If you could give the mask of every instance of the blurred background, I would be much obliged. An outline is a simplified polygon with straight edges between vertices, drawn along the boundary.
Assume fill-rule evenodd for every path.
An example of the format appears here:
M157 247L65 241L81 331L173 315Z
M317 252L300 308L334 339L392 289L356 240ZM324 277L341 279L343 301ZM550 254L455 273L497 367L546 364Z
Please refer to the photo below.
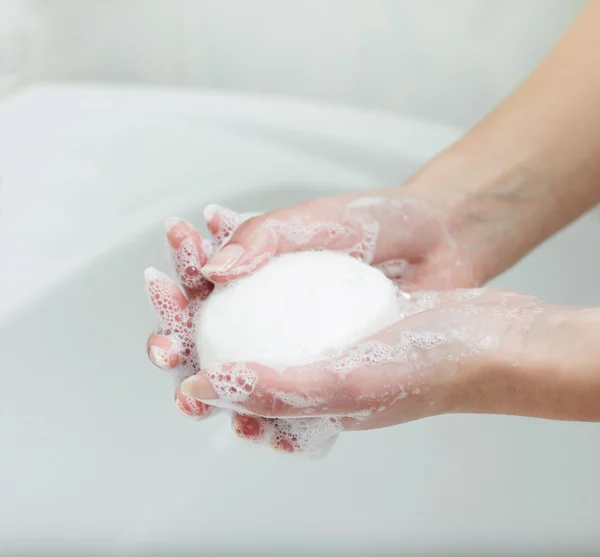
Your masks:
M581 0L229 0L0 0L0 92L14 86L19 80L41 78L166 84L303 97L397 112L463 128L477 121L535 67L586 2Z
M162 225L163 219L176 214L202 225L202 207L215 202L240 211L265 211L319 196L398 184L488 112L541 61L586 2L581 0L0 0L0 465L0 555L37 553L114 555L264 555L313 555L426 554L485 555L505 549L504 555L534 554L534 549L577 555L575 546L600 548L598 523L600 434L597 424L560 423L495 416L451 416L345 437L317 467L278 459L263 447L255 452L232 437L228 420L185 421L173 409L171 379L155 371L143 349L154 322L143 288L143 269L151 265L170 272ZM600 268L589 247L600 244L600 217L592 213L565 230L498 279L495 285L565 304L600 305Z

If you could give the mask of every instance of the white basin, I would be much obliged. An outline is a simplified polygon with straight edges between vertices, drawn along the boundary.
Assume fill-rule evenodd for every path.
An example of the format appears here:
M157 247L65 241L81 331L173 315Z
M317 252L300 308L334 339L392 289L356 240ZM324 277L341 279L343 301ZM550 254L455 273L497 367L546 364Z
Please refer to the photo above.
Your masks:
M154 323L144 293L142 273L147 265L168 269L161 219L176 213L200 224L202 206L213 201L243 211L265 210L345 190L396 184L457 137L459 132L396 116L270 99L226 96L219 93L49 84L28 89L0 104L0 251L2 270L0 305L0 554L17 549L25 551L76 550L122 555L155 553L320 555L492 551L600 549L599 502L600 425L488 416L450 416L424 420L383 431L344 434L327 459L315 463L282 456L234 440L225 417L198 423L179 417L172 403L171 380L152 367L145 356L145 340ZM558 302L600 305L600 266L588 250L600 241L600 221L592 213L550 241L495 283Z

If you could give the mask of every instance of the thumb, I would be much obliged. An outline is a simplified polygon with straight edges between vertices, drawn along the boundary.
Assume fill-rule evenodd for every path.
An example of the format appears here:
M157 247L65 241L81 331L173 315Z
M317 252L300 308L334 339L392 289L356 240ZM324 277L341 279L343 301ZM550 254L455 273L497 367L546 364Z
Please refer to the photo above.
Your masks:
M241 223L225 245L212 256L202 270L205 277L214 282L225 282L248 274L261 267L276 254L315 249L349 250L361 241L363 233L357 223L345 218L343 209L347 202L335 198L327 200L317 200L251 218Z
M319 366L299 368L289 368L283 371L278 371L263 365L250 362L238 362L209 367L182 382L181 390L185 395L214 406L235 409L266 417L285 417L314 415L315 411L322 411L328 399L332 398L337 381L334 375L326 372Z
M182 393L210 405L241 410L264 417L283 417L352 416L389 403L406 396L410 374L402 374L402 365L385 356L381 349L389 353L389 348L376 341L363 343L336 359L305 366L291 367L280 371L251 362L226 364L205 369L185 381L181 386Z

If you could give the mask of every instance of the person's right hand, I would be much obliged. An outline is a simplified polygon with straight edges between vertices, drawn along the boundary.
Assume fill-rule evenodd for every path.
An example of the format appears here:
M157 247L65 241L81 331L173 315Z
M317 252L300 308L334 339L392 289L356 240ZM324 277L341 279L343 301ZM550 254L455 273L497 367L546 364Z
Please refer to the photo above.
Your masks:
M267 213L247 220L231 236L227 244L209 259L201 272L212 282L226 282L252 272L263 265L274 255L301 250L325 249L347 252L380 269L389 277L403 283L404 288L414 290L444 290L477 286L490 277L487 262L480 254L486 253L488 238L480 223L474 226L466 209L467 195L452 189L436 191L414 185L317 199L291 207ZM211 206L206 213L209 228L218 229L228 213L216 206ZM487 228L491 230L499 224L493 219Z
M319 442L344 430L363 430L387 427L419 419L451 413L509 414L563 420L600 421L600 374L598 336L600 329L600 308L578 308L548 304L536 298L512 292L482 289L467 289L433 293L414 293L405 301L403 317L391 325L363 339L332 357L309 364L273 369L255 362L233 362L206 368L182 384L182 391L188 396L216 406L230 407L232 402L239 411L254 414L248 420L271 419L293 427L278 431L275 440L289 451L304 451L315 438ZM248 389L233 396L229 388L238 377L251 378ZM312 420L299 432L293 428L296 420ZM273 440L273 431L265 430L262 437Z

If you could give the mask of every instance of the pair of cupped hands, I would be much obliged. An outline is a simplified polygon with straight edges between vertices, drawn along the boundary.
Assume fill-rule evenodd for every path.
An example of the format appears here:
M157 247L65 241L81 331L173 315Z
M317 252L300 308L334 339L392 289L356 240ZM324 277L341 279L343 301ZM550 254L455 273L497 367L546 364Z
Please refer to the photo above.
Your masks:
M197 419L207 418L228 404L222 388L224 382L234 390L245 388L244 397L239 397L232 420L234 434L248 440L270 443L275 449L293 452L300 449L288 426L290 420L329 416L339 430L360 430L385 427L439 414L477 410L481 385L488 385L498 363L516 361L527 334L543 306L537 299L509 292L473 288L491 277L475 254L485 253L486 237L478 227L471 230L453 198L428 197L405 186L371 192L320 199L258 216L243 215L213 204L206 208L204 217L212 238L202 239L192 225L181 219L170 219L165 226L180 287L167 276L151 268L146 273L147 288L159 323L147 343L149 358L161 369L174 371L178 381L174 399L179 412ZM319 249L344 251L380 269L407 294L405 317L345 352L338 359L353 357L359 363L343 374L334 372L335 362L328 361L276 371L252 362L234 362L219 367L217 388L213 370L201 370L194 335L194 319L200 305L210 295L215 284L235 280L268 262L275 255L295 251ZM236 372L242 366L253 374L252 385L242 382ZM373 349L380 355L376 360L368 356Z

